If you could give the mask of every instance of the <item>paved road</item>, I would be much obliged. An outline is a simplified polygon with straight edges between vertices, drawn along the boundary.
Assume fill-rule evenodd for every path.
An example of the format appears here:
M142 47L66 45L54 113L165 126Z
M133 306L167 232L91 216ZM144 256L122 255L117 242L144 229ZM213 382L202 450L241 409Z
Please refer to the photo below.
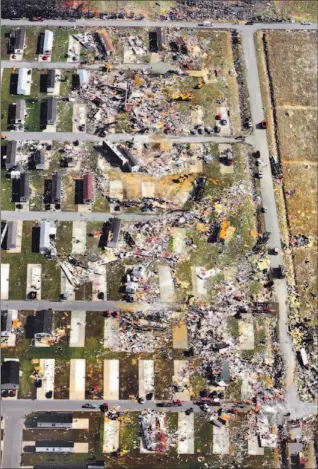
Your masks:
M153 302L151 304L142 302L140 303L129 303L122 301L92 301L84 300L55 302L48 300L37 300L33 301L29 300L1 300L1 306L3 310L9 309L18 310L34 310L49 309L67 311L79 310L80 311L94 311L115 310L136 311L161 310L165 307L172 310L181 306L176 303L164 303L159 301L159 298L157 303Z
M45 69L73 69L84 68L90 70L99 70L103 67L103 63L96 63L91 65L83 64L83 65L79 62L49 62L27 61L19 61L1 60L1 68L22 68ZM175 65L170 64L162 62L150 64L147 63L127 64L119 63L121 64L112 64L113 69L126 70L149 70L163 74L169 70L176 69L174 70L180 69Z
M146 221L162 216L159 214L143 214L127 213L113 214L104 212L98 213L89 213L71 212L53 211L55 212L47 211L2 211L1 214L3 220L8 220L12 221L19 220L25 221L32 220L42 220L40 219L51 221L76 221L80 220L91 221L98 221L105 222L111 218L116 217L128 222Z
M263 204L267 209L265 216L265 222L266 230L271 233L269 243L269 247L278 247L282 253L280 234L270 163L266 131L261 129L256 128L254 133L256 149L260 151L262 158L267 165L262 170L264 177L260 181ZM295 369L295 355L291 339L288 330L288 303L287 284L285 280L275 280L274 287L279 306L279 331L280 347L286 369L286 383L287 389L293 384ZM256 51L253 34L250 32L243 34L243 44L247 70L247 81L249 92L252 117L254 127L264 119L264 114L257 63ZM283 263L283 257L280 253L278 256L270 256L271 266L276 267Z
M83 405L88 402L98 406L105 402L104 400L47 400L43 401L39 400L32 400L21 399L14 401L2 401L3 410L2 412L4 416L17 414L23 416L35 411L91 411L96 409L82 409ZM108 399L109 408L120 406L121 410L141 411L142 410L153 410L157 408L157 403L160 401L147 401L143 404L139 404L138 402L130 400L123 400L109 401ZM200 408L191 401L183 402L182 407L164 408L159 408L163 410L177 412L184 411L192 407L196 412L200 412ZM100 411L99 407L95 411Z
M23 412L12 412L10 411L6 412L6 404L2 400L1 410L1 414L5 419L5 430L4 435L2 463L1 467L4 469L9 468L15 469L20 468L21 457L23 422L24 424ZM10 401L13 402L19 402L17 401Z
M174 135L165 136L158 134L145 134L141 135L137 134L125 134L108 134L105 140L115 143L128 141L143 142L166 140L178 143L216 143L220 144L225 143L236 143L239 141L234 138L236 137L208 136ZM92 134L84 133L58 132L25 132L7 131L5 134L7 140L28 141L26 140L41 141L75 141L102 142L102 138ZM253 144L253 136L246 136L246 142L252 144Z
M168 20L152 21L147 20L135 21L126 19L124 20L108 20L80 19L75 22L71 22L66 20L50 20L48 19L42 22L32 22L28 20L16 20L2 19L2 26L36 26L40 27L47 26L54 26L56 27L67 26L71 27L76 26L94 26L98 27L103 26L126 27L156 27L187 28L210 29L237 29L241 31L249 30L254 33L256 31L260 29L299 29L301 30L316 29L318 24L306 25L302 25L295 23L255 23L254 25L236 24L233 22L216 22L211 26L203 28L197 25L203 21L199 20L195 22L187 21L172 21Z

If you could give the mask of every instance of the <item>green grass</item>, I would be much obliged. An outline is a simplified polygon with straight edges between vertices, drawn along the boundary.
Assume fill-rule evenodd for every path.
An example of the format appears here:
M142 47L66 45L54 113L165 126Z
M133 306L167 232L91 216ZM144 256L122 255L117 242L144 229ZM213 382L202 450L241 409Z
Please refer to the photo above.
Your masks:
M27 117L25 121L25 131L38 131L42 130L41 127L41 103L47 100L38 100L30 98L29 97L26 101L27 111Z
M66 61L67 57L69 38L70 31L74 32L73 31L73 30L63 28L59 29L58 28L54 28L54 38L52 56L52 62L55 62Z
M2 263L10 263L9 295L9 299L24 299L26 296L26 284L27 264L42 264L42 299L58 300L60 292L60 268L57 267L55 261L46 259L40 254L31 252L32 227L36 225L32 222L26 221L23 224L23 233L21 254L17 253L2 252Z
M72 222L59 222L57 229L57 248L59 256L67 255L71 253L72 247Z
M41 171L31 171L30 174L30 186L32 190L32 196L30 199L30 210L38 211L42 210L43 205L44 185L44 177Z
M33 382L30 377L34 370L34 365L31 364L31 359L27 360L23 359L22 361L20 358L20 372L22 372L22 376L20 380L19 392L18 393L18 398L23 399L28 399L32 398L32 394L35 393Z
M109 204L105 198L96 190L95 193L95 200L93 206L92 204L92 208L93 212L108 212L110 211L110 207Z
M225 394L226 401L227 400L240 400L241 398L241 389L242 381L241 379L237 379L236 381L230 383L228 387L226 387Z
M73 111L73 107L72 103L59 101L61 102L58 102L58 116L57 131L70 132L72 132L72 123Z
M9 55L7 52L9 38L5 36L9 35L10 32L12 28L8 26L2 26L1 29L1 60L7 60L9 59Z
M4 170L2 170L1 175L1 209L4 210L15 210L15 203L12 202L12 183L11 179L7 179L5 178L5 174L6 174Z

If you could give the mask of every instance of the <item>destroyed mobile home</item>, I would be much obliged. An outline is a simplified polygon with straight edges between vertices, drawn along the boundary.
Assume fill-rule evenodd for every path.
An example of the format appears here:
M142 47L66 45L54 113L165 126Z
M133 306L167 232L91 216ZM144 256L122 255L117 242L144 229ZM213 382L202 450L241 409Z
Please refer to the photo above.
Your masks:
M48 461L86 469L93 467L159 467L167 466L208 468L267 467L293 466L296 459L304 467L313 437L310 402L299 402L288 365L282 312L288 303L280 292L289 273L281 245L270 241L278 238L271 208L262 204L266 170L271 171L274 184L280 184L284 173L279 159L260 154L258 137L265 139L271 123L263 118L257 126L262 135L255 134L250 109L252 96L248 97L242 39L245 24L227 31L209 29L211 21L205 21L192 28L152 27L142 28L89 27L79 26L49 30L41 27L36 54L38 62L53 61L58 53L76 69L78 63L93 65L62 73L54 63L39 81L40 70L21 68L16 74L18 94L31 98L15 100L8 124L8 130L28 130L35 81L46 96L41 130L48 132L48 142L10 140L3 148L3 196L6 218L1 226L2 266L1 298L8 309L1 311L1 346L5 358L1 368L5 412L10 411L10 399L29 399L32 410L42 407L48 412L26 416L22 436L21 467L38 467ZM296 349L298 388L307 401L314 400L317 387L313 345L315 335L312 321L299 317L301 306L296 300L287 326ZM30 54L29 30L14 29L10 34L8 51L20 56ZM194 3L186 0L183 11L172 8L167 17L180 20L187 11L196 17ZM290 246L312 246L312 237L296 234L290 237ZM49 141L54 131L73 134L72 143ZM28 310L12 310L15 300L28 301ZM67 410L67 398L77 411L51 412L54 398L54 408ZM80 15L86 5L68 6ZM199 7L212 11L208 2L201 1ZM61 54L65 32L67 53ZM85 452L103 461L89 461ZM214 11L220 12L220 2L214 2Z

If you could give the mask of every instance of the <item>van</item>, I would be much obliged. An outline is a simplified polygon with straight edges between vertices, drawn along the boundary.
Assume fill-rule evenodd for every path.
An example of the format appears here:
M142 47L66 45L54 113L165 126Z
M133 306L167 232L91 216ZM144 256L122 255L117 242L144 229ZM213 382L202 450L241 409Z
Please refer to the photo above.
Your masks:
M300 354L302 365L307 368L309 367L309 364L307 355L306 351L303 346L300 350Z

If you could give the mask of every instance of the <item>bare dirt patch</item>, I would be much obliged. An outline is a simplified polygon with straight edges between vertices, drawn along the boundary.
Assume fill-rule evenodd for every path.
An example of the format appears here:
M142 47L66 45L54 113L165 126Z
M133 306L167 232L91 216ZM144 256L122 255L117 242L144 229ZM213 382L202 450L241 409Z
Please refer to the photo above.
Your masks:
M311 106L317 103L317 85L316 81L317 73L317 34L314 32L295 32L273 31L266 35L271 75L274 89L276 105L298 105Z
M290 228L290 234L302 234L308 236L315 236L317 233L317 166L314 164L307 164L301 163L297 164L293 164L285 162L283 166L283 170L285 185L285 190ZM294 190L296 191L293 195L287 195Z
M317 161L318 135L316 131L318 124L317 110L311 109L307 110L293 109L279 109L276 111L278 124L278 134L281 160L286 161L300 160L307 161Z
M317 295L317 275L318 271L317 258L317 247L305 248L300 247L294 250L295 273L299 290L301 292L300 299L301 306L300 310L304 316L317 307L317 299L313 296Z

